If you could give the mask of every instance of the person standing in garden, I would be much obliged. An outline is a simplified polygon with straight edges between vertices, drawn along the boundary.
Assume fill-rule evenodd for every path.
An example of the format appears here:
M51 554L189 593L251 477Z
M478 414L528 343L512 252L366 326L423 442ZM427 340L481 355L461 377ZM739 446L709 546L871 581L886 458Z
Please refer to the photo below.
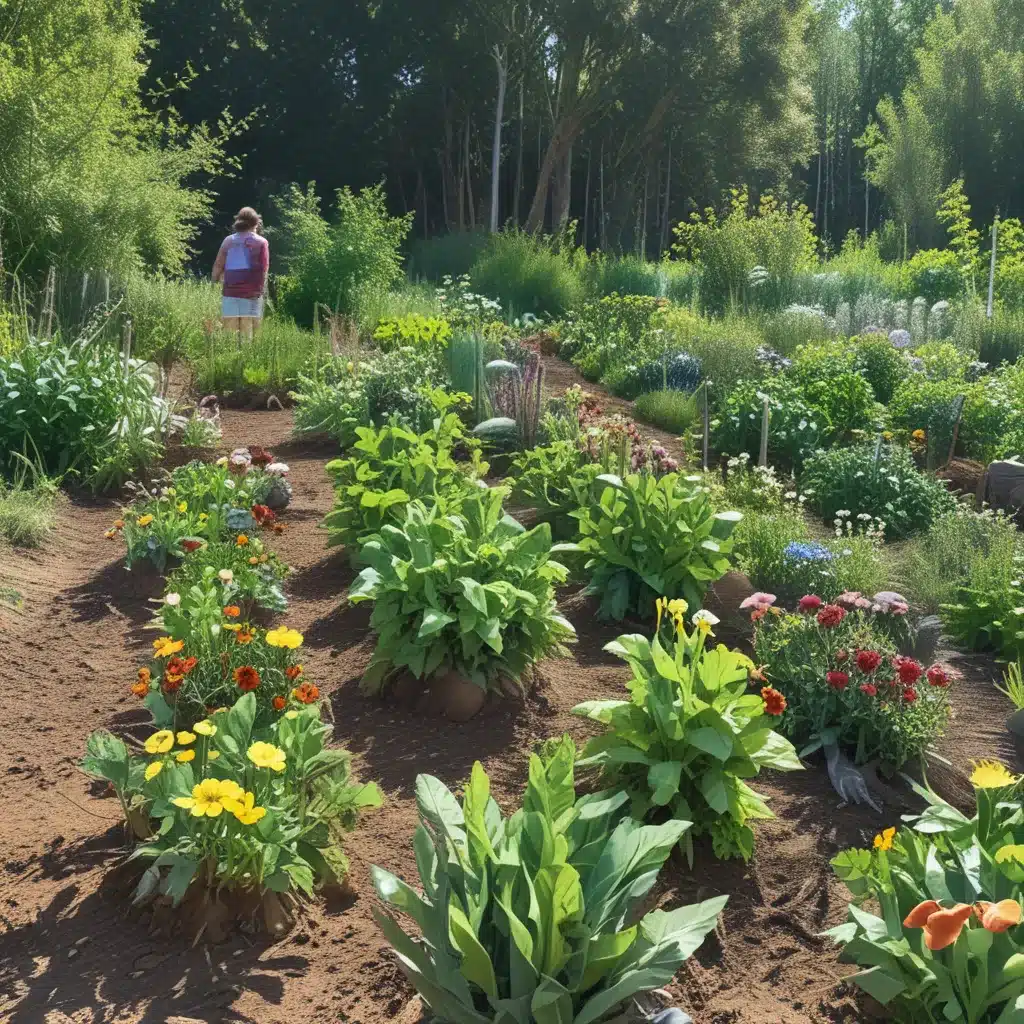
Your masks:
M233 227L235 232L225 238L221 245L213 268L212 279L215 283L222 281L222 320L225 328L250 338L260 322L263 314L263 301L269 270L269 244L260 233L262 222L257 212L250 207L243 207L236 216Z

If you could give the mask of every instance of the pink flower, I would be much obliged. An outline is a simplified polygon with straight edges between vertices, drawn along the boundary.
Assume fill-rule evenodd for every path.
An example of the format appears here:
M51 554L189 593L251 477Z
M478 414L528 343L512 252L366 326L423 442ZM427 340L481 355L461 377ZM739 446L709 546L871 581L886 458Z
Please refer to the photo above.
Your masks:
M805 614L810 614L815 612L822 607L823 603L822 599L815 595L806 595L798 601L798 610Z
M861 593L854 591L847 591L836 597L834 603L848 610L852 610L858 606L857 602L861 599Z
M849 678L848 674L842 671L835 670L826 673L826 681L829 686L837 691L841 691L845 689L849 682Z
M858 669L865 674L870 674L878 668L882 660L881 656L877 651L863 650L859 650L856 654L855 658Z
M817 618L818 624L825 628L833 628L841 623L847 614L845 610L837 605L825 605L818 614Z
M944 667L939 664L933 664L927 671L926 676L930 685L938 687L948 687L950 682L948 674Z
M868 696L872 697L876 696L878 691L876 685L869 683L864 683L859 688L862 693Z
M775 603L776 599L776 595L761 592L757 592L743 600L739 606L740 610L745 610L749 608L756 608L769 607Z
M901 683L908 686L914 684L921 676L923 671L921 665L913 659L901 656L897 656L893 661L893 665L897 672Z

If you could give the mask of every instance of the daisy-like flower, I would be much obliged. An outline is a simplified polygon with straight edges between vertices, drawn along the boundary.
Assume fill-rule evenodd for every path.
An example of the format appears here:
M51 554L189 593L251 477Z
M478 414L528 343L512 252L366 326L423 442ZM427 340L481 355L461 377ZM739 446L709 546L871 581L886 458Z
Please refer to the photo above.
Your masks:
M1014 775L1001 763L990 760L982 760L975 765L970 780L973 786L980 789L999 788L1008 787L1014 785L1019 781L1019 777Z
M247 756L250 761L259 768L267 769L277 772L283 772L286 762L286 756L283 750L267 742L257 741L250 745L247 751Z
M713 626L720 622L719 618L709 611L705 610L701 610L694 614L691 620L694 626L701 631L704 635L712 634Z
M895 827L890 827L883 830L883 832L875 836L873 845L875 850L887 851L891 849L896 832Z

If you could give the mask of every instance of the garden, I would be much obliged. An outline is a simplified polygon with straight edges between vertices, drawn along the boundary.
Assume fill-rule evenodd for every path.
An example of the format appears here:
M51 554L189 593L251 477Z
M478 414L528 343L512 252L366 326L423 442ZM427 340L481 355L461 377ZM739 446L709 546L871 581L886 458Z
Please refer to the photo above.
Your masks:
M254 4L224 5L225 37L194 53L179 36L207 34L186 5L77 0L65 10L29 0L0 20L0 188L0 606L4 803L0 824L0 1020L18 1024L253 1022L385 1024L1024 1024L1024 228L998 179L1007 156L945 164L936 83L974 45L1013 79L990 0L922 14L898 3L885 51L904 72L854 110L831 92L883 15L863 3L768 16L764 2L683 22L652 3L578 24L559 6L483 12L477 29L444 10L432 26L385 3L344 27L327 17L311 42ZM221 290L206 277L218 192L241 179L260 195L272 257L263 318L250 331L221 318ZM296 139L321 66L375 82L388 113L344 93L321 141L366 137L336 191L288 182L323 163ZM188 86L258 53L245 87L285 115L211 115ZM689 101L660 88L639 144L623 112L641 110L660 68L675 79L677 29L707 70ZM469 55L498 70L498 109L486 117L443 82ZM1012 139L1014 101L985 78L981 94ZM437 94L444 98L429 169L417 161ZM183 81L164 78L167 45L190 67ZM309 92L299 101L278 71L299 67ZM473 119L495 132L489 163ZM693 123L736 124L713 138ZM253 137L252 165L234 147Z

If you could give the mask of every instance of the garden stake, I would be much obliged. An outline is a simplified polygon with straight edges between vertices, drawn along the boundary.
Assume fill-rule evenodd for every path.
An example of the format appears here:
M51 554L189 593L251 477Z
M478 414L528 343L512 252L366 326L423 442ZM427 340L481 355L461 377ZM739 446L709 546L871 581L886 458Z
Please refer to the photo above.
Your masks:
M767 467L768 463L767 457L769 421L770 415L769 398L764 395L763 400L762 427L759 460L759 467Z
M709 463L709 405L708 382L704 381L703 410L702 468L706 473Z
M991 320L993 316L994 278L996 266L998 226L998 210L992 224L992 238L989 279L987 301L987 318Z

